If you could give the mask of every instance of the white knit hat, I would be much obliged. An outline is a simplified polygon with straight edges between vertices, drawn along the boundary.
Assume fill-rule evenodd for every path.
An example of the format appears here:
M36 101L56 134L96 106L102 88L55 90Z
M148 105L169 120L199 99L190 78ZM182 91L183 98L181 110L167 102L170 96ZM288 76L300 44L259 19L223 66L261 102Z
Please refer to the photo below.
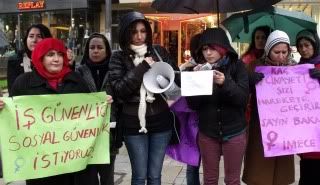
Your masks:
M287 43L290 47L290 40L288 35L284 32L279 30L276 30L272 32L267 39L266 44L264 49L265 51L266 56L268 56L269 53L273 46L274 46L279 43Z

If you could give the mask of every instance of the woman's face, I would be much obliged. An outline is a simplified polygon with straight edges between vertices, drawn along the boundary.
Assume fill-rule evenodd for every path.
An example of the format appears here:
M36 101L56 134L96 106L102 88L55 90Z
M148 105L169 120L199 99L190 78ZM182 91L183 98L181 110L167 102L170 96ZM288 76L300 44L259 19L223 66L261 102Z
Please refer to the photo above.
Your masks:
M314 48L312 44L309 40L302 38L297 45L297 49L300 54L302 58L309 59L314 55Z
M131 39L131 44L138 46L145 44L147 35L146 27L145 27L144 23L140 22L139 21L136 25L135 29L132 34Z
M27 48L31 51L33 51L37 43L41 41L44 38L42 38L40 30L37 28L31 28L28 34L26 42L27 44Z
M89 57L92 62L96 63L101 62L106 59L107 55L106 47L104 42L102 38L94 37L96 38L92 38L89 43Z
M269 57L274 64L277 65L282 65L287 63L289 52L289 48L287 44L285 43L278 43L270 50Z
M255 33L255 38L254 36L255 42L255 48L258 49L264 49L266 42L267 39L265 33L263 31L259 30L258 29Z
M55 50L50 50L45 56L44 54L43 61L43 65L47 72L54 74L61 72L63 67L63 53L59 52Z
M222 56L214 49L208 46L203 46L202 49L202 53L206 61L207 62L211 64L212 64L218 61Z

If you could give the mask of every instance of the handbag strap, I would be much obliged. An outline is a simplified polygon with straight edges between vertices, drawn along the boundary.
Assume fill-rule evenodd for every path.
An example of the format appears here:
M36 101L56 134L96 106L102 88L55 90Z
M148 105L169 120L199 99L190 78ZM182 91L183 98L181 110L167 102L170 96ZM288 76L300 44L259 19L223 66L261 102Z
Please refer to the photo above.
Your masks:
M156 49L153 47L153 49L155 53L159 59L160 62L163 62L162 58Z

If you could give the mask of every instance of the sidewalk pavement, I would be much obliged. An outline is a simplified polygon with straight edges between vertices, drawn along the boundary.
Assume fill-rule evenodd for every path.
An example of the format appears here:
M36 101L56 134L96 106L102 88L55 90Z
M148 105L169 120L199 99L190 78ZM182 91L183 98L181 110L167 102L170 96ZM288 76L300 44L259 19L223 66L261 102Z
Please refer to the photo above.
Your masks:
M162 185L186 185L186 165L182 163L176 161L167 156L166 155L165 159L162 172ZM127 152L125 148L126 147L122 147L119 154L117 155L115 169L115 184L118 185L130 185L131 177L131 170L130 163ZM295 156L295 168L296 173L295 177L296 181L293 185L298 185L298 181L300 176L299 171L299 157ZM220 172L219 185L224 185L224 175L223 158L220 163ZM200 169L201 183L202 185L202 176L203 174L202 169ZM241 185L246 185L242 181Z
M162 185L186 185L186 180L185 176L186 172L186 165L182 163L176 161L167 156L166 155L165 159L162 172ZM116 159L115 168L115 185L130 185L131 177L131 170L130 163L126 149L122 147ZM296 181L293 185L298 185L299 175L299 157L295 157L295 161L296 175L295 174ZM224 174L223 161L220 164L220 174L219 185L224 185ZM10 185L25 185L25 182L16 182L14 183L10 183ZM202 184L202 173L203 175L202 169L200 169L201 182ZM0 185L5 185L2 178L0 181ZM241 183L241 185L245 185L245 183Z

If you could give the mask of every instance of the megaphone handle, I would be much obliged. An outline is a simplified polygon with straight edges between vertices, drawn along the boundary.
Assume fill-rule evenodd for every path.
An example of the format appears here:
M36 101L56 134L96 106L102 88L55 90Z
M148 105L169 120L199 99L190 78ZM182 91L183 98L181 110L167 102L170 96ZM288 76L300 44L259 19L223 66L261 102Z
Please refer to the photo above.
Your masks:
M153 49L159 59L160 62L163 62L162 58L154 47L153 48ZM179 74L182 72L180 71L174 71L175 74Z

